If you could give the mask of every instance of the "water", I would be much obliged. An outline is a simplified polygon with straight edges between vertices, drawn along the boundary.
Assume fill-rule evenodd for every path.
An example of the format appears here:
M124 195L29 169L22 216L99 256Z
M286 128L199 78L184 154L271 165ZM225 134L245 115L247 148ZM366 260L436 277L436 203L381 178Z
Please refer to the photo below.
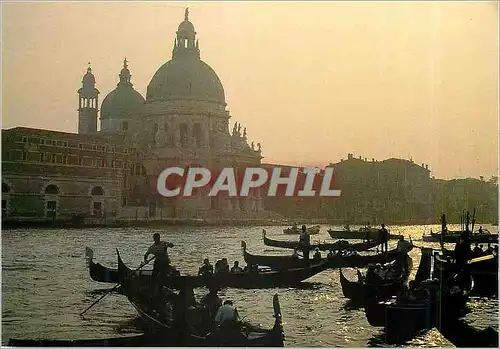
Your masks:
M255 254L283 254L291 251L265 246L262 241L262 228L266 229L270 237L282 239L293 239L299 236L283 236L281 227L167 227L163 229L126 228L122 229L43 230L11 230L2 232L2 343L7 344L9 338L40 339L64 339L107 338L139 332L134 325L136 312L124 296L112 293L87 312L84 318L77 315L113 285L95 282L90 279L84 258L84 251L87 246L94 248L94 260L106 266L117 267L115 247L120 250L123 260L132 268L138 267L145 252L152 242L152 233L160 232L163 239L174 243L175 247L169 250L172 261L182 273L196 273L204 258L209 257L212 263L225 256L231 265L237 259L244 265L241 249L241 240L246 240L248 252ZM382 329L369 326L362 309L352 309L342 295L338 270L327 270L309 279L302 289L282 288L259 290L245 290L229 289L224 291L221 297L234 299L241 317L270 329L273 323L272 296L279 293L287 346L363 347L370 345L384 345ZM472 302L473 313L467 316L467 321L480 329L493 325L498 329L498 301L479 299ZM429 232L430 226L391 227L391 232L399 232L412 238L415 244L425 246L438 246L420 241L423 231ZM441 337L432 332L415 339L413 346L443 346ZM322 226L321 233L312 237L313 241L330 240L326 226ZM415 249L409 254L413 259L415 274L420 258L420 249ZM492 232L497 232L496 227L485 227ZM347 270L347 274L355 278L355 272ZM434 231L438 230L440 226L431 226ZM199 290L196 295L201 295L205 290Z

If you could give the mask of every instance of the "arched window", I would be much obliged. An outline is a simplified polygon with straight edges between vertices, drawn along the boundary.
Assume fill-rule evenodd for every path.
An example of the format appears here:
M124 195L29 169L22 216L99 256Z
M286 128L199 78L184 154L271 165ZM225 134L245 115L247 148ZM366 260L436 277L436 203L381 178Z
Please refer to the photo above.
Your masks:
M103 191L102 187L98 186L96 187L94 187L91 192L91 195L96 196L100 196L104 195L104 191Z
M8 193L10 192L10 188L7 184L2 182L2 193Z
M188 145L188 125L185 123L181 123L179 126L180 133L180 137L181 145L184 147Z
M202 140L202 131L201 124L197 123L195 123L193 127L193 137L195 141L196 146L199 147L201 146Z
M48 185L45 189L45 194L48 194L55 195L59 194L59 190L57 186L53 185Z

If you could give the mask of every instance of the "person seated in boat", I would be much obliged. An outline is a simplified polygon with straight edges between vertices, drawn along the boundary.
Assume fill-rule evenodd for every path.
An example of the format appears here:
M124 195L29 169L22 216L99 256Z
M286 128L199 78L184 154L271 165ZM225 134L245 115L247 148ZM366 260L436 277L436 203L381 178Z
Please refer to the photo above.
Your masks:
M215 317L215 322L218 328L232 328L237 325L239 316L237 310L234 306L232 300L226 300L221 307L220 306Z
M473 256L479 256L481 251L481 249L478 244L479 243L475 243L474 249L472 251Z
M298 250L296 249L294 249L292 255L292 257L297 258L299 258Z
M218 269L216 266L216 272L225 273L229 273L230 269L227 258L223 258L220 262L221 262Z
M210 263L208 258L205 258L204 261L203 265L199 268L198 275L200 276L207 275L211 275L214 273L214 269L212 265Z
M388 251L388 247L389 235L388 231L386 228L384 223L381 224L380 235L380 237L382 252L384 252L384 248L386 253Z
M313 256L313 260L315 261L317 261L321 260L321 252L320 254L318 247L317 249L316 247L315 252Z
M158 233L153 233L153 239L154 243L148 249L144 255L144 265L148 262L149 255L154 255L154 262L152 276L152 282L159 286L159 280L167 275L167 271L170 264L170 261L167 249L170 247L175 247L172 243L161 241L160 234Z
M243 272L243 269L239 266L239 262L237 261L235 261L233 266L230 271L232 273L239 273Z
M208 310L208 314L211 321L214 319L220 306L222 306L222 300L218 295L218 288L214 287L209 287L209 293L202 298L200 302L200 304L204 306Z
M484 250L483 249L483 244L480 244L479 246L480 250L478 256L482 256L486 254Z
M478 230L478 233L481 234L483 233L483 229L481 225Z
M363 283L365 281L365 277L362 274L359 269L356 269L357 273L358 283Z
M327 255L327 259L328 257L329 259L334 257L335 255L333 251L331 250L330 249Z

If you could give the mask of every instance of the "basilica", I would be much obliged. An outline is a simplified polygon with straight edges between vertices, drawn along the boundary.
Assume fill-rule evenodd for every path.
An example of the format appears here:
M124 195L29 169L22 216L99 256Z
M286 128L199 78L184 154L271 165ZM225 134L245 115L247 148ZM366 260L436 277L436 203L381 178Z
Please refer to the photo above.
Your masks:
M209 217L232 218L265 217L260 191L254 190L248 198L234 198L224 194L210 198L201 187L192 198L165 198L157 194L156 181L159 173L169 166L212 168L260 166L262 157L260 143L248 142L246 128L235 122L230 133L230 114L226 107L224 88L215 71L202 60L194 25L189 19L187 8L184 19L179 25L175 36L171 59L160 66L149 83L145 97L133 87L132 76L126 58L119 74L116 88L107 94L99 106L99 91L90 64L83 78L78 94L78 134L47 130L18 127L2 131L2 218L20 219L65 219L76 215L98 219L132 219L205 218Z

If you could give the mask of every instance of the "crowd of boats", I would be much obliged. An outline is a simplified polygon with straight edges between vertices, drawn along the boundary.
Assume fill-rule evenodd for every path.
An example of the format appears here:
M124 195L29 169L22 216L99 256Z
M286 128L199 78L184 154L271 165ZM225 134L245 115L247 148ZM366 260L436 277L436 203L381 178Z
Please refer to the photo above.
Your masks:
M386 235L397 240L397 246L390 250L377 248L383 241L384 229L368 228L352 232L348 227L341 231L328 230L333 242L311 243L307 236L307 228L303 227L299 241L272 240L263 229L263 241L265 245L292 250L290 255L259 255L250 253L244 240L240 243L246 265L244 269L236 265L230 269L226 261L219 260L214 271L207 258L196 275L185 275L173 267L159 277L155 270L145 270L148 261L133 269L126 265L117 249L118 268L110 268L95 262L92 249L86 249L90 277L96 281L117 284L110 291L117 290L127 298L147 325L142 336L101 340L48 341L11 340L10 345L114 346L118 345L137 346L283 346L285 338L279 297L276 293L271 301L275 321L271 328L262 328L237 318L228 325L221 320L232 305L222 304L217 292L224 288L254 288L297 287L303 281L327 269L334 268L340 269L339 274L343 294L353 306L364 308L369 325L385 328L386 343L402 343L411 339L419 331L436 327L450 340L460 344L473 339L474 345L498 346L498 330L476 331L460 320L467 312L467 302L472 295L498 297L498 250L494 249L470 255L465 264L461 262L457 251L420 247L398 235ZM408 253L415 248L419 248L422 256L414 280L409 280L413 262ZM468 219L457 244L472 244ZM357 280L350 280L344 272L344 268L367 268L366 274L357 269ZM208 293L199 301L195 300L193 288L205 288ZM85 310L82 314L99 302L105 294ZM298 231L296 225L284 232ZM328 251L327 257L322 257L320 251ZM359 239L364 241L352 243L350 239ZM443 229L440 235L447 235L447 230ZM314 251L312 258L309 251Z

